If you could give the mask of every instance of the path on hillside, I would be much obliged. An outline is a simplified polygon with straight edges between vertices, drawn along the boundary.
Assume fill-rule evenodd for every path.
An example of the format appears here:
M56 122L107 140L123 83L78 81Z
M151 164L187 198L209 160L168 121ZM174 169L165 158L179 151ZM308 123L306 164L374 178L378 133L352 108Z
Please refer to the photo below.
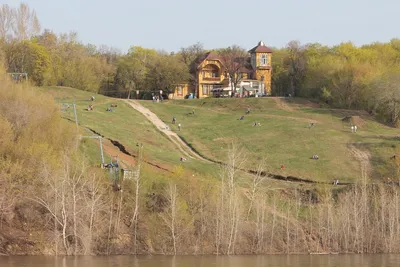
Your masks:
M100 133L88 127L83 126L87 131L92 133L98 136L102 137L102 142L103 152L111 156L118 156L119 161L122 167L129 168L135 165L136 161L136 156L129 152L123 144L116 140L106 137ZM173 172L166 167L165 167L160 164L156 163L143 159L143 162L162 171ZM108 157L107 159L105 154L104 162L107 163L109 159ZM95 141L99 146L100 144L99 140Z
M294 111L294 108L293 108L286 103L285 101L285 97L271 97L276 103L278 107L279 108L286 111L290 111L290 112Z
M144 115L149 121L155 125L157 129L166 135L178 148L185 156L196 159L211 163L214 163L207 159L196 153L184 142L182 140L175 132L171 131L167 125L155 114L148 109L141 105L138 101L132 100L123 100L136 110Z
M104 152L109 155L113 155L113 156L117 155L118 157L119 162L121 163L122 167L129 168L133 168L131 167L136 165L136 161L133 156L131 156L121 152L119 148L114 145L107 139L103 138L102 143ZM105 163L109 162L110 159L105 158ZM98 139L97 142L100 146Z
M370 156L370 154L366 151L361 150L355 146L357 145L355 144L349 144L349 148L351 152L358 161L359 161L361 170L361 178L365 179L368 178L369 173L371 169Z
M183 142L177 134L171 131L167 127L167 125L152 112L148 109L142 106L138 101L134 100L123 100L136 110L141 113L151 122L157 127L157 129L166 134L166 135L174 144L178 146L179 150L186 154L184 155L189 155L193 158L199 159L203 161L220 165L224 165L224 163L222 162L211 160L204 158L196 152L191 149L187 144ZM263 172L261 175L267 177L271 179L284 181L288 182L303 183L316 183L325 184L325 182L317 182L312 180L291 176L282 176L282 175ZM242 169L237 169L246 172L252 175L256 175L258 173L254 170ZM327 185L331 183L326 182Z

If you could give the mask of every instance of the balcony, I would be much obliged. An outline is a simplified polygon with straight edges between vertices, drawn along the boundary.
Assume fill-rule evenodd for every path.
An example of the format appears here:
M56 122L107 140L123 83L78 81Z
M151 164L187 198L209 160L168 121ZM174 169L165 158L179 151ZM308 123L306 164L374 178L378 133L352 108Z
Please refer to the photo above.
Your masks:
M205 77L201 80L206 81L217 81L217 82L221 81L221 76L217 77Z

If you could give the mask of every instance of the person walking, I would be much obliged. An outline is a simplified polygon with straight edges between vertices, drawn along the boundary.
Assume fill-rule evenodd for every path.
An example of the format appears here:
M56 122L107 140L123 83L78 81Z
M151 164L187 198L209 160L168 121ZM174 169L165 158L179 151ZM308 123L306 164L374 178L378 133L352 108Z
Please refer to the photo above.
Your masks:
M181 129L181 124L179 122L178 127L179 132Z
M172 124L175 124L176 122L176 117L173 117L172 122Z

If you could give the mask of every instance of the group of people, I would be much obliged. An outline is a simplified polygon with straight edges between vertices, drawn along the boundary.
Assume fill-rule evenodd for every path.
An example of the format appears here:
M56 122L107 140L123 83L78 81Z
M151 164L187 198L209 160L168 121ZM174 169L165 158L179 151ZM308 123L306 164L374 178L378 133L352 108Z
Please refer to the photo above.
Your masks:
M152 98L153 103L155 103L161 101L162 102L164 100L162 96L163 95L157 96L153 95Z
M250 114L251 110L250 111L250 107L247 107L245 111L246 116L247 115ZM259 122L254 122L252 126L261 126L261 123ZM244 120L245 116L243 115L237 120Z
M173 117L172 122L172 124L176 124L176 117ZM178 128L179 132L181 129L181 125L182 124L178 123Z

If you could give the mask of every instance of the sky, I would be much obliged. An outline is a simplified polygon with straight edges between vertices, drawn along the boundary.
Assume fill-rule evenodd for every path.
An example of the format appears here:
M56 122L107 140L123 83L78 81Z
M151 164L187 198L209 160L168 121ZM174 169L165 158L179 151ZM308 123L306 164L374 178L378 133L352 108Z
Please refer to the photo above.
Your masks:
M375 42L386 42L393 38L400 37L399 27L400 21L400 0L394 0L229 0L24 0L31 8L35 9L43 29L50 29L57 33L77 32L80 41L97 45L107 45L117 48L122 52L126 52L130 46L138 46L171 52L198 42L202 43L206 49L219 48L237 45L250 50L261 40L269 47L282 47L292 40L297 40L303 43L319 43L330 46L349 41L359 45ZM15 0L0 0L0 4L8 4L13 7L17 7L21 1Z

